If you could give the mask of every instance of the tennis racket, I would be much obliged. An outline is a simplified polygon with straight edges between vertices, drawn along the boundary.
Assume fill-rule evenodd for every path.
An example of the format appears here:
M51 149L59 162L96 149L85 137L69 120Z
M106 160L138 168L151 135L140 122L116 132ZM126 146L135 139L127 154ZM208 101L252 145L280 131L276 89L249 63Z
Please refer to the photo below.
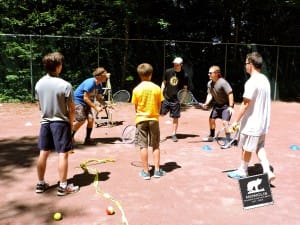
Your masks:
M123 142L123 143L130 144L134 142L136 134L136 126L134 125L128 125L123 129L121 137Z
M224 146L228 146L228 148L232 146L237 144L239 136L240 126L241 125L237 124L234 126L231 125L233 124L228 124L227 126L222 128L218 131L216 136L215 138L217 142L221 147Z
M117 91L117 92L113 94L113 101L114 103L121 102L129 102L130 100L130 93L126 90L121 90Z
M194 96L191 91L182 89L178 91L177 96L177 97L179 101L182 105L191 106L197 106L201 108L205 108L203 107L203 103L198 102L196 98Z

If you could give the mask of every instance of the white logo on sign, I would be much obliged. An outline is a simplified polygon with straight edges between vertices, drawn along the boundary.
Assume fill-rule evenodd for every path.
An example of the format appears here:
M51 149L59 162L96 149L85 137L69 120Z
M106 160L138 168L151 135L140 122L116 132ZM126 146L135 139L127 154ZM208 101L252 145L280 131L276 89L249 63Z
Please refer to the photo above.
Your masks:
M262 180L261 178L256 178L258 179L248 182L247 187L248 194L260 192L264 191L264 188L259 189L258 185L259 186L261 184Z

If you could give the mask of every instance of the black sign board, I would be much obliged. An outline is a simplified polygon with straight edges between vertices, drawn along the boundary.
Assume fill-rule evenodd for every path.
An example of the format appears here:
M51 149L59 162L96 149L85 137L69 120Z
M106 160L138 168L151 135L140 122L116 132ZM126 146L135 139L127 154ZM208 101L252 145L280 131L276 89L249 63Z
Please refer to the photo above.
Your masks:
M239 182L241 193L243 204L244 209L248 209L273 204L273 200L270 185L268 181L268 178L267 174L260 174L258 175L251 176L241 179L239 179Z

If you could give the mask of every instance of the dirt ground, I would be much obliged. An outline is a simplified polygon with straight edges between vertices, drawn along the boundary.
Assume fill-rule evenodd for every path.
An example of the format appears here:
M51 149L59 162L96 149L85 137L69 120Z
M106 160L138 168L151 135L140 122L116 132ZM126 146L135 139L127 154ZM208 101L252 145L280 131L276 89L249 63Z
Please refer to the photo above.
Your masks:
M168 174L164 177L145 181L139 175L139 151L131 144L123 144L120 139L121 133L126 125L134 123L134 109L130 103L117 104L113 113L113 120L118 122L116 126L94 128L92 135L99 144L92 146L82 146L86 128L81 128L76 135L76 152L69 157L69 181L80 186L80 192L62 197L56 196L57 170L57 156L54 152L50 157L47 164L46 179L53 187L43 194L35 194L35 185L37 181L36 166L38 151L36 147L40 124L38 107L33 104L0 104L1 123L0 128L0 225L42 225L46 224L99 225L115 225L122 224L122 213L112 201L95 192L94 181L95 173L86 173L80 168L80 164L87 160L115 159L115 162L99 163L90 163L89 168L99 172L99 188L119 202L124 213L123 217L131 225L243 225L264 224L297 225L300 219L300 192L299 165L300 151L290 149L291 145L300 146L300 124L298 120L300 103L273 102L271 125L266 144L269 160L277 177L271 190L274 203L270 205L247 210L243 208L240 190L237 180L228 178L224 171L236 168L240 162L240 150L235 147L223 151L216 143L208 143L211 150L203 149L206 144L200 141L208 132L208 120L209 112L193 108L189 108L182 112L178 133L179 141L175 143L168 139L161 143L161 166ZM171 119L167 116L160 119L161 139L168 137L171 131ZM63 220L55 221L51 218L54 212L62 212ZM111 204L115 209L115 215L107 215L105 210ZM258 162L256 156L251 160L251 166ZM152 159L150 154L150 164Z

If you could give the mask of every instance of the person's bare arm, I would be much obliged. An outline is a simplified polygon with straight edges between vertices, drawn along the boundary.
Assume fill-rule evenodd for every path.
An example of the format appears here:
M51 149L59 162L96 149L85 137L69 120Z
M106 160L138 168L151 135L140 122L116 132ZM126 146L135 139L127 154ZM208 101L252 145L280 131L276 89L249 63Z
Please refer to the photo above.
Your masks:
M241 119L247 110L249 106L251 100L246 98L244 98L242 103L241 104L239 108L239 110L235 118L235 122L233 123L239 123Z
M84 92L84 96L83 98L86 103L92 108L93 108L98 112L102 111L102 108L101 107L96 105L95 103L91 101L90 96L88 92ZM105 102L104 103L105 105Z

